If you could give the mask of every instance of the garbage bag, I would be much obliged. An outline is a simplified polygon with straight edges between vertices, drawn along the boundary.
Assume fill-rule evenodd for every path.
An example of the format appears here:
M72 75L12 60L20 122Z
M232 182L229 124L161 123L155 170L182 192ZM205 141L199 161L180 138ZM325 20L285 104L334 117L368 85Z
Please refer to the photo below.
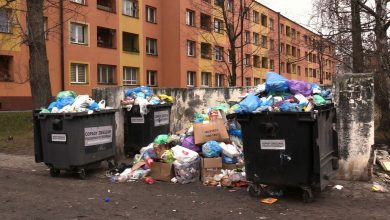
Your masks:
M160 145L168 143L169 136L165 134L160 134L162 135L158 135L154 140L154 143Z
M226 164L234 164L238 163L238 161L236 157L230 157L224 154L222 154L222 162Z
M140 111L140 113L142 116L148 114L147 104L148 106L149 104L149 103L146 99L141 97L137 97L135 100L134 104L137 105L139 105Z
M228 132L229 134L237 137L242 138L242 133L241 129L233 128L228 130L230 131Z
M252 94L249 94L243 101L239 103L240 106L242 111L248 113L255 111L262 103L262 102L259 97Z
M195 113L195 123L206 121L210 120L209 115L205 114L203 114Z
M172 164L175 160L174 155L172 150L167 150L162 154L161 159L166 163Z
M182 184L185 184L199 181L200 175L200 157L197 157L196 159L190 162L185 163L181 163L177 160L173 163L174 165L175 176L178 182Z
M228 113L229 111L229 104L225 103L222 103L216 106L211 108L211 110L220 110L224 112L224 113Z
M289 87L288 86L288 79L274 72L268 72L266 76L266 91L269 92L273 91L274 92L284 92L288 91Z
M169 103L173 103L173 97L163 94L161 94L157 96L160 98L160 99Z
M100 108L99 109L99 104L94 101L88 106L89 111L90 110L99 110Z
M256 93L261 93L265 91L266 91L266 84L264 83L262 84L257 85L256 89L255 90Z
M195 160L199 157L199 154L196 152L178 145L171 149L173 153L174 157L178 163L187 163L191 162Z
M142 92L142 91L141 87L136 87L138 88L133 88L126 91L125 93L125 97L128 97L133 96L135 98L137 93Z
M319 95L315 95L313 96L314 100L314 104L318 106L324 105L326 104L326 100L321 96Z
M153 92L149 87L145 86L141 86L141 88L140 86L141 90L146 96L147 97L153 96Z
M313 92L311 93L316 94L321 94L322 90L316 83L311 83L312 90Z
M331 89L327 89L321 92L321 96L326 99L331 99L332 97L332 93Z
M300 108L300 106L296 103L291 103L288 101L286 101L282 103L279 107L282 112L297 112L301 111Z
M68 105L72 105L74 103L75 99L71 96L64 96L62 97L57 100L53 102L49 105L48 110L52 112L53 107L54 108L58 108L56 109L60 110L64 107Z
M135 96L142 98L146 98L146 96L143 92L139 92L135 94L137 95Z
M159 97L158 96L154 96L149 100L149 104L153 105L157 105L161 103L161 101Z
M194 140L194 136L188 136L184 138L182 142L182 146L188 149L192 150L196 152L200 152L201 150L199 146L197 145L195 145Z
M240 155L240 153L235 146L230 144L220 143L220 147L222 148L222 155L224 155L231 158L236 157Z
M69 97L76 98L76 93L73 91L62 91L58 93L56 97L56 100L60 99L64 97Z
M204 157L208 158L212 158L219 157L221 153L222 150L221 147L218 142L214 141L209 141L202 145L202 152L204 156Z
M309 102L307 98L301 94L297 94L293 97L296 99L297 99L300 105L306 106Z
M312 94L312 88L311 84L307 83L303 81L293 80L289 80L288 83L289 89L291 93L295 95L296 94L301 94L305 96L308 96Z

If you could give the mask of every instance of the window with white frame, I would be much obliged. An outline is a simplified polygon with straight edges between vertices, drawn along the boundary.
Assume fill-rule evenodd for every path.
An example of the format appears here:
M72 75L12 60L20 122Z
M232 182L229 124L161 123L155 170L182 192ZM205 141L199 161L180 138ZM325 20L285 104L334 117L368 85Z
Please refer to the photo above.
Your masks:
M218 33L222 33L223 31L223 21L219 19L214 19L214 31Z
M122 13L125 15L133 17L138 17L138 1L136 0L122 0L123 2L122 6L123 8Z
M188 71L187 74L187 86L194 87L196 83L196 72L192 71Z
M210 87L211 85L211 73L209 72L202 72L201 75L201 85L204 86Z
M253 32L253 44L255 45L259 45L260 43L260 35L257 33Z
M233 11L233 0L227 0L227 10L229 11Z
M191 26L195 26L195 11L187 9L186 12L186 25Z
M124 67L123 70L123 84L126 85L138 85L138 78L139 68L131 67Z
M269 19L269 26L270 30L274 30L274 20L273 19Z
M146 21L151 23L155 23L157 22L156 13L157 9L155 7L147 6L146 7Z
M249 54L245 54L244 61L244 65L249 66L250 66L251 55Z
M267 36L262 35L261 46L263 48L267 48L267 42L268 44Z
M215 85L217 87L223 87L224 85L224 75L222 74L216 74L215 77L215 82L216 80Z
M196 47L196 43L195 41L187 40L187 56L194 57L195 55Z
M114 84L115 82L115 78L114 80L116 70L116 66L114 65L112 65L98 64L98 83L105 84Z
M10 9L0 8L0 33L11 33L11 11Z
M245 86L251 86L251 78L250 77L246 77L245 80Z
M223 58L224 48L219 46L216 46L215 49L215 60L219 61L223 61Z
M249 31L245 31L244 38L244 42L246 43L250 43L250 32Z
M150 38L146 38L146 54L151 55L157 55L157 40L155 39Z
M88 26L84 24L73 22L70 23L71 26L70 31L71 29L70 39L71 43L78 44L82 44L87 45L88 43Z
M253 9L252 19L253 17L252 21L255 23L259 24L260 22L260 16L259 12L258 12L254 10Z
M85 0L71 0L71 2L74 2L80 4L85 5Z
M88 65L86 64L75 63L71 63L70 80L71 83L78 84L86 84L87 82L87 73Z
M157 71L153 70L148 70L147 73L147 85L150 86L157 86Z

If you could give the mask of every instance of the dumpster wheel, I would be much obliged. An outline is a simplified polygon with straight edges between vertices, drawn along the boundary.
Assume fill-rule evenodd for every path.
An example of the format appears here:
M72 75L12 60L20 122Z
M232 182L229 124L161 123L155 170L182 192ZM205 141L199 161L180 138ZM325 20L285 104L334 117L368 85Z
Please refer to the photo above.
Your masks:
M60 170L53 167L50 167L50 171L48 172L50 172L50 176L54 177L58 177L60 174Z
M302 187L303 191L302 198L303 196L303 200L305 203L309 203L313 202L314 198L312 191L310 187Z
M260 197L261 193L262 195L263 189L260 185L261 184L256 184L252 183L248 186L247 190L250 196L255 197Z
M85 169L82 169L78 170L78 175L79 179L84 180L86 177L86 173Z

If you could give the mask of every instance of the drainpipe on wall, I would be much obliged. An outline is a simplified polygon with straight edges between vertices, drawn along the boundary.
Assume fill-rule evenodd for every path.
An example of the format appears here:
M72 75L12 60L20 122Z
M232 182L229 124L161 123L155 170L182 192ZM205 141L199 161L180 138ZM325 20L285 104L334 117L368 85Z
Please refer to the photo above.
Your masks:
M64 64L65 66L64 59L64 11L63 0L60 0L60 56L61 62L60 60L61 76L61 91L64 91L65 89L65 73Z
M278 62L279 69L278 71L280 75L281 72L281 45L280 47L281 43L281 37L280 22L280 12L278 12L278 29L277 27L278 33Z
M244 87L244 62L244 48L243 35L245 34L244 27L244 12L245 8L244 5L243 0L241 0L240 2L240 6L241 12L240 10L241 16L240 14L241 18L240 25L241 31L240 42L241 46L240 50L241 48L241 73L242 87Z

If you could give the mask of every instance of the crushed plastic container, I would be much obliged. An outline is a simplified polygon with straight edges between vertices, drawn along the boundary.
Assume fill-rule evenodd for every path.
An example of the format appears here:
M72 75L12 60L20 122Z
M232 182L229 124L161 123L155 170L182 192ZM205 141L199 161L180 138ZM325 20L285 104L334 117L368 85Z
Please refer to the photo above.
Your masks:
M84 179L86 174L85 171L89 167L100 164L100 162L105 160L109 161L113 159L115 155L115 132L116 128L115 117L116 110L112 109L97 111L92 114L86 112L74 113L39 113L40 110L33 110L34 126L34 139L35 159L36 163L43 162L50 168L50 174L54 177L59 175L61 170L65 170L77 172L80 178Z

